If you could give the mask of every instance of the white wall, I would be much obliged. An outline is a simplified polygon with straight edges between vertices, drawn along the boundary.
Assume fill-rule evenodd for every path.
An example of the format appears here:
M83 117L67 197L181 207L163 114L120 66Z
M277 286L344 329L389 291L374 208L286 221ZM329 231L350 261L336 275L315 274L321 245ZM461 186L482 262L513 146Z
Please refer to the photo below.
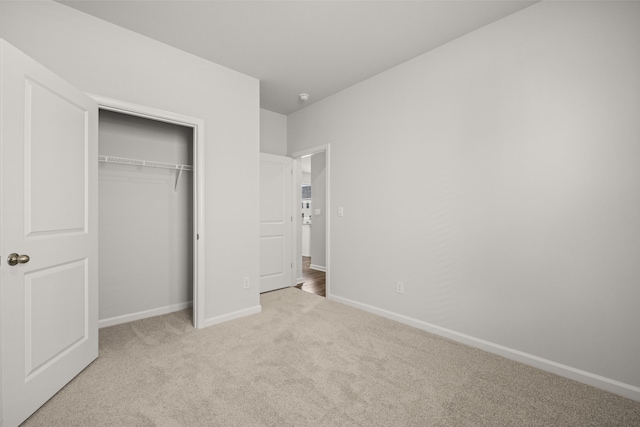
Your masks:
M287 156L287 116L264 109L260 109L260 152L265 153L283 156Z
M301 229L301 239L302 243L301 248L301 255L304 257L310 257L310 242L311 224L302 224Z
M302 172L302 177L301 184L306 184L310 185L311 183L311 174L309 173Z
M210 324L240 313L245 314L259 310L259 249L258 245L259 157L259 81L56 3L46 2L0 2L0 36L82 90L106 97L203 119L205 123L205 213L206 229L200 232L205 239L205 316ZM253 285L248 291L241 286L243 276L249 276Z
M192 302L193 278L193 199L192 172L183 172L176 189L177 170L172 170L104 163L99 163L99 320L113 319L109 323L125 321L135 314L155 310L169 311L183 308ZM99 154L104 155L179 164L193 164L193 129L185 127L102 110L99 121Z
M640 244L640 46L640 2L542 2L476 31L288 116L289 152L331 143L331 205L345 207L345 217L333 216L331 232L331 294L343 301L623 394L640 400ZM405 281L405 294L397 294L395 280Z
M326 267L326 255L325 251L326 245L326 159L325 151L311 156L311 179L312 215L310 235L310 246L311 266L318 267L323 271ZM319 209L320 215L317 214Z

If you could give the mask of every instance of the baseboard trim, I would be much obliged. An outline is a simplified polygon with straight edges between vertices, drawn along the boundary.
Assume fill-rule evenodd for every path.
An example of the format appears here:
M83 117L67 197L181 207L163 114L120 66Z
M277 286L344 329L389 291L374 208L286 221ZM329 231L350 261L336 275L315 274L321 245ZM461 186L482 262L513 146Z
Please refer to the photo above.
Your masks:
M105 319L99 320L98 327L101 328L112 326L133 321L166 314L192 307L192 302L181 303L172 305L149 310L142 311L125 315L118 316Z
M296 284L302 284L304 282L304 278L302 277L300 277L296 279Z
M310 264L309 268L314 270L323 271L321 272L326 272L326 267L322 266L319 266L314 264Z
M549 372L620 395L636 401L640 401L640 387L638 387L549 360L517 350L477 338L416 319L345 298L333 295L327 295L328 299L384 317L470 346Z
M259 305L245 309L239 310L226 314L206 319L205 322L204 327L207 327L244 317L255 314L261 313L262 309L260 304Z

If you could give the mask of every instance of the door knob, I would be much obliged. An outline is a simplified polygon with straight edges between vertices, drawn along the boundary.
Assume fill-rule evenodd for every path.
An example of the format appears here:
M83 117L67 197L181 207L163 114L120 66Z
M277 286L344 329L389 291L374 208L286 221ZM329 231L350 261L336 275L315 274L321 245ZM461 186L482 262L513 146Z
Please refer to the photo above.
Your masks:
M14 266L18 264L23 264L29 262L30 258L28 255L18 255L17 253L13 253L8 256L8 263L10 266Z

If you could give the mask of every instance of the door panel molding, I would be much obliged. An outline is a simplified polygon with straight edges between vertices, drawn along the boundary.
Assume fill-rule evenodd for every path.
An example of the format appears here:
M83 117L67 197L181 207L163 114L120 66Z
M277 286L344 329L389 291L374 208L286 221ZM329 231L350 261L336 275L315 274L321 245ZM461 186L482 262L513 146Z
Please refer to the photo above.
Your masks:
M25 237L34 237L45 235L87 232L89 205L89 193L87 184L89 169L89 112L73 100L45 86L28 75L25 79L24 161ZM47 137L60 127L58 121L68 119L71 108L77 110L77 123L65 123L65 134L57 138L54 145ZM53 189L48 183L46 177L54 173L64 181ZM68 206L79 193L81 197L77 206ZM39 132L47 135L33 135L35 122L39 124ZM45 182L39 182L37 175L44 175ZM57 156L56 152L64 152L65 156ZM82 144L82 153L78 149L77 144ZM45 112L47 117L37 117ZM38 141L45 142L38 147Z

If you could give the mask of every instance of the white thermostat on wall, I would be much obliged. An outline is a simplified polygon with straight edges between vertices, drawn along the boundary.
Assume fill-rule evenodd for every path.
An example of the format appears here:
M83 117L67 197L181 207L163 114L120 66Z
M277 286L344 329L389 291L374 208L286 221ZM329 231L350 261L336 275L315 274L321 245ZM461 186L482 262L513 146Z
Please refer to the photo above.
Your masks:
M314 211L314 215L321 215L321 209L315 209Z
M344 208L342 207L338 207L337 211L337 215L340 217L343 217L344 215Z

